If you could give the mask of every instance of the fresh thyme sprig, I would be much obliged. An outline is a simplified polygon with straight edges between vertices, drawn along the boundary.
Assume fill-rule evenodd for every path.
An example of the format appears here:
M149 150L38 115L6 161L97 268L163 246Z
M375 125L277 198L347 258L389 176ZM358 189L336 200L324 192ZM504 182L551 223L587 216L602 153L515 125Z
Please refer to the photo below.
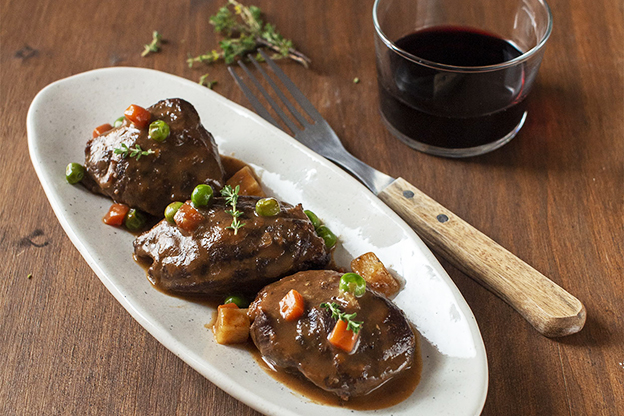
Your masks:
M149 44L144 45L144 50L141 55L143 57L147 56L150 52L151 53L159 52L162 41L162 35L157 31L153 31L153 35L152 42Z
M261 48L265 47L273 52L272 59L290 58L302 64L307 68L310 62L309 58L294 48L291 40L286 39L278 33L273 25L262 21L260 8L253 6L245 6L235 0L228 0L227 4L219 9L217 13L210 17L210 22L215 28L215 32L220 33L224 38L219 44L220 51L215 49L197 57L190 57L186 60L190 68L196 63L204 63L208 64L222 59L227 65Z
M347 330L352 330L356 334L359 332L363 324L363 321L356 321L352 320L357 316L357 313L347 314L340 310L340 305L334 302L329 303L321 303L319 307L328 309L331 313L332 318L337 320L341 320L347 323Z
M236 235L239 229L245 225L245 223L241 223L238 217L243 213L235 208L238 201L240 188L238 184L234 189L229 185L225 185L220 192L223 197L225 197L226 203L230 205L233 209L225 211L233 217L232 224L225 228L234 230L234 234Z
M130 147L130 149L125 143L121 143L121 148L115 148L114 151L115 154L121 154L122 158L125 158L129 156L132 158L136 157L137 162L142 156L147 156L155 153L153 149L144 150L137 144L134 148Z

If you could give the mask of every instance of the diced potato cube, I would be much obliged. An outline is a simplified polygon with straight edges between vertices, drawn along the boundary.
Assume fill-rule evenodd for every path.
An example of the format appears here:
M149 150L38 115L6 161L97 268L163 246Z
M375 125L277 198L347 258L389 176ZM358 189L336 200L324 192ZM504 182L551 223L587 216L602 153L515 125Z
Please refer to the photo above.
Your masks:
M395 295L400 290L400 284L387 270L383 264L374 253L370 252L362 255L355 259L351 263L351 267L353 271L363 277L366 281L369 287L379 293L384 295L389 298Z
M217 343L222 344L237 344L244 343L248 340L250 325L250 320L247 314L247 309L240 309L237 307L222 307L223 305L218 308L216 321L213 327L213 330Z
M257 179L255 177L252 171L249 166L245 166L228 179L226 183L234 188L238 185L240 186L239 195L265 197L266 195Z

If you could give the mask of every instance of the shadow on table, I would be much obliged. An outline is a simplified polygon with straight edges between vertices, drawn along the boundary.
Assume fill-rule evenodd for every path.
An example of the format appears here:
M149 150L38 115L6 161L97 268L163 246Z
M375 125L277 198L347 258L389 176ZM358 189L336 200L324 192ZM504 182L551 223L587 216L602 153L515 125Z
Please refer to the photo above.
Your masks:
M601 322L600 316L594 311L589 310L587 313L587 319L584 328L578 333L552 340L565 345L576 346L590 346L595 347L604 346L612 344L621 344L621 340L614 338L614 334L609 330L609 326L605 325Z
M588 140L588 132L591 126L583 105L584 100L581 92L569 86L552 84L538 84L528 97L528 114L526 123L517 136L510 142L498 150L481 156L458 160L462 163L503 166L509 169L526 169L542 171L566 171L576 169L587 158L592 156L591 148L597 145Z

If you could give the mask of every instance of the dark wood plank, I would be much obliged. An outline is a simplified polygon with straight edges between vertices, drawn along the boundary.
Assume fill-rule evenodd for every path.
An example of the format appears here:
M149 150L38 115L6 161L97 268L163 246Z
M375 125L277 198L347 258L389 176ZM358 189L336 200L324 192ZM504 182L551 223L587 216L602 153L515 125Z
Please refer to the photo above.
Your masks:
M406 148L385 130L378 116L371 13L372 1L255 1L278 28L314 60L310 70L288 62L280 64L319 109L353 153L366 162L394 176L402 176L581 299L589 312L585 329L578 334L557 340L545 339L507 305L441 260L475 312L488 353L491 384L483 415L624 415L623 313L624 309L624 139L623 10L617 0L551 0L555 26L531 100L529 120L517 139L494 153L465 160L438 159ZM259 414L224 393L160 345L128 315L103 286L66 237L45 198L28 157L25 122L27 108L37 92L50 82L87 70L115 65L150 67L197 81L204 72L219 82L215 91L243 105L248 105L223 66L188 68L185 57L211 50L218 40L206 20L221 5L215 1L160 2L84 1L79 6L73 2L5 0L0 15L0 173L0 258L0 351L4 364L0 377L0 414L168 414L253 415ZM169 40L161 52L141 59L140 52L155 28Z

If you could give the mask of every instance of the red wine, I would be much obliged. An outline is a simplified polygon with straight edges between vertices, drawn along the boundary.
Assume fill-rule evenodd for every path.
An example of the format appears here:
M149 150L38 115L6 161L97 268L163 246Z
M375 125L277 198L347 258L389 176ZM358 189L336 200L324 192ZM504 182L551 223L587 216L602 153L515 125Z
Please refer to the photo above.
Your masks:
M525 115L525 69L523 64L492 71L474 71L464 68L453 70L439 69L434 63L464 67L479 67L501 64L519 56L523 53L507 41L490 34L470 28L449 26L429 28L412 33L394 42L398 47L412 55L411 60L390 50L390 77L380 77L380 107L383 115L390 124L403 135L427 145L453 149L481 146L501 139L517 127Z

